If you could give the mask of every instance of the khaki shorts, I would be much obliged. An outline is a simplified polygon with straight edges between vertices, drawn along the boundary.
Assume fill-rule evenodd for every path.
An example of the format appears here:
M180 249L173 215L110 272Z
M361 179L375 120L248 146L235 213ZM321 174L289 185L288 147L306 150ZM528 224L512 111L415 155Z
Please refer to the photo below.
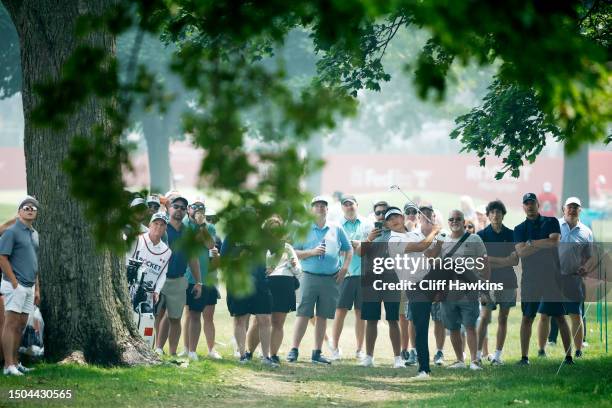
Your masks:
M9 311L21 314L31 314L34 310L34 303L35 287L25 287L19 283L15 290L10 282L2 279L0 291L3 295L4 300L5 312L9 312Z
M301 301L297 308L297 316L312 318L315 314L315 305L316 307L316 316L328 319L334 319L339 296L339 286L336 282L336 275L322 275L307 273L303 273L300 283L300 287L302 291L302 296Z
M172 279L169 278L166 280L159 297L159 301L155 308L157 312L166 309L168 314L168 317L172 319L181 319L184 307L186 303L186 290L188 286L187 278L183 277Z

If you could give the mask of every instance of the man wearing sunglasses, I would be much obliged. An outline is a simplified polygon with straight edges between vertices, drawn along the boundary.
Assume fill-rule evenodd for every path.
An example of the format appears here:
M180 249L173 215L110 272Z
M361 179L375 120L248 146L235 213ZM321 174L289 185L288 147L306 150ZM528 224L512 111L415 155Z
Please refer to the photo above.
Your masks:
M200 273L200 267L198 258L188 259L186 254L180 247L180 242L186 231L183 221L188 208L188 200L179 194L172 194L168 199L167 204L170 218L170 222L167 227L168 241L172 252L164 286L161 291L159 301L156 308L156 325L158 335L156 341L156 353L163 354L163 350L166 340L169 340L169 353L175 356L181 332L181 319L186 300L186 292L188 285L185 275L189 266L195 281L192 291L196 299L201 296L202 284Z
M150 216L152 216L158 212L161 206L160 200L158 196L156 195L149 195L147 198L146 203L148 207Z
M450 339L458 361L448 367L454 369L463 369L467 367L463 357L464 353L461 331L461 325L465 326L467 343L471 356L471 363L468 367L472 370L478 370L482 369L477 357L477 341L476 324L480 313L479 308L478 291L471 290L467 292L459 291L450 292L446 300L442 302L442 316L444 325L450 332ZM470 262L473 266L469 273L466 269L462 274L474 273L485 279L489 279L489 273L486 248L481 238L476 234L470 234L465 231L465 221L463 212L459 210L452 210L449 215L448 224L452 234L443 245L440 255L442 259L453 258L453 264L459 264L460 259L463 265L467 265L467 258L478 259L482 260L483 269L478 270L477 262Z
M418 230L418 209L414 204L410 203L406 203L404 207L405 225L407 232Z
M3 273L0 289L4 296L5 316L4 330L2 336L2 346L4 357L4 374L19 376L31 370L23 366L18 359L18 346L29 315L40 302L40 289L38 279L38 236L32 225L37 217L40 206L35 198L28 196L18 205L18 218L13 225L6 230L0 238L0 267Z
M221 355L214 349L215 337L215 329L213 317L219 294L216 284L216 273L209 273L217 267L219 262L219 253L215 245L215 239L216 231L213 225L206 222L205 217L206 208L203 199L198 197L193 200L188 209L188 219L184 222L185 226L196 232L198 241L202 248L199 256L200 272L201 279L203 283L201 296L196 299L193 289L197 283L189 267L187 273L188 287L186 292L187 304L189 310L188 319L185 320L183 329L185 350L183 353L192 360L198 360L196 352L202 326L200 316L204 321L204 332L208 348L208 357L215 359L222 359Z
M559 254L558 249L561 233L559 221L553 217L548 217L540 215L540 206L536 193L526 193L523 197L523 209L526 215L526 220L514 228L514 239L516 252L521 261L522 266L521 289L521 307L523 315L520 328L521 358L517 365L524 366L529 366L528 352L533 322L537 313L554 317L558 325L566 355L564 364L574 364L572 356L570 331L564 316L566 312L560 287L561 275ZM545 351L541 348L538 353L538 357L546 357Z

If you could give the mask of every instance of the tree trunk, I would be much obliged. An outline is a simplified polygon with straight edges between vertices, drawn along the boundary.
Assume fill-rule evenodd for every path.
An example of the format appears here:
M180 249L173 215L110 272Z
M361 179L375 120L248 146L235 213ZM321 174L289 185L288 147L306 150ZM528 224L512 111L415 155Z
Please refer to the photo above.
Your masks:
M78 134L87 135L94 124L108 124L100 101L92 98L82 103L80 107L67 121L68 126L60 131L32 126L31 113L38 101L33 89L37 82L57 79L63 64L80 43L100 46L115 53L115 38L105 33L93 33L78 42L74 34L74 26L78 17L86 13L100 14L114 2L107 0L63 2L53 0L3 0L19 33L23 74L23 103L25 126L25 151L28 193L36 196L43 206L35 227L40 231L39 267L41 290L41 310L45 320L45 353L52 360L60 360L75 353L82 352L88 362L107 365L149 363L157 360L140 338L131 319L125 278L120 258L106 251L98 251L81 203L69 197L69 179L61 169L73 137Z
M164 194L170 189L171 183L170 177L171 173L170 167L169 148L170 139L167 131L166 120L162 120L157 114L146 114L142 121L143 132L146 140L149 166L150 184L150 191Z
M561 206L569 196L573 196L578 197L581 201L583 208L588 208L590 204L589 195L589 148L588 144L584 144L572 155L564 154L564 166L562 198L560 198Z

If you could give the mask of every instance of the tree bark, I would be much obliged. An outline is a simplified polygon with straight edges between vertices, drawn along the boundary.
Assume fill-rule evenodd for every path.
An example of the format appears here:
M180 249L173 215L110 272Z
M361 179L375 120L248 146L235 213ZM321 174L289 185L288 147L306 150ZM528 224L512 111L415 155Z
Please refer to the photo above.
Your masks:
M170 190L171 182L170 178L171 174L170 166L169 149L170 139L168 134L166 120L162 120L158 114L147 114L142 121L143 132L146 140L149 166L150 186L151 191L163 194Z
M88 135L93 124L108 124L100 101L93 98L86 100L67 121L68 126L60 131L33 126L31 114L39 99L32 89L38 82L58 79L62 66L79 44L102 46L110 52L115 53L115 38L104 32L93 33L78 41L74 34L74 26L78 17L86 13L100 14L115 1L109 0L62 2L55 0L2 0L11 16L19 34L23 75L23 103L25 126L25 151L28 193L37 197L42 206L36 226L40 233L39 267L41 290L41 310L45 320L45 351L50 360L58 361L81 350L88 362L105 365L150 363L158 361L140 338L131 318L126 284L121 259L107 251L97 251L88 221L84 216L83 205L70 197L68 176L61 169L74 135Z

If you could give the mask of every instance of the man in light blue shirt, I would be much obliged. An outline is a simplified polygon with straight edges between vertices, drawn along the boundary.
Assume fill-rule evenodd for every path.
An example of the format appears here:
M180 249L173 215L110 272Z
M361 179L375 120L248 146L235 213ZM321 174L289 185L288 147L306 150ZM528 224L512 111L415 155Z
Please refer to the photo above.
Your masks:
M334 319L339 293L339 285L344 279L350 265L353 251L346 233L340 225L327 222L328 200L321 196L315 196L311 202L311 209L315 219L304 241L295 243L294 247L302 265L303 273L301 281L302 298L297 310L297 316L294 331L293 346L287 357L288 362L295 362L298 358L298 349L307 327L309 319L313 317L316 305L315 342L315 348L312 353L312 363L332 364L330 360L322 356L321 349L327 325L327 319Z
M373 229L373 225L364 218L357 214L358 204L356 198L350 194L341 198L341 203L343 214L341 221L341 225L345 231L351 243L354 252L349 267L347 276L342 283L340 289L340 295L335 314L332 343L333 349L331 359L336 360L341 359L341 353L338 346L340 337L343 329L344 321L348 311L354 306L355 314L356 358L360 360L366 355L362 350L365 332L365 321L361 319L362 290L361 289L361 242L366 240L369 232Z
M571 332L576 350L575 357L582 357L582 346L585 334L584 307L584 292L583 277L585 270L584 266L592 254L593 234L591 230L578 219L582 208L580 199L576 197L571 197L566 200L563 208L565 216L559 219L561 234L559 252L562 280L564 292L568 299L565 303L565 309L571 319ZM551 325L551 331L548 337L549 343L556 343L558 329L553 321ZM543 330L548 330L548 322L542 321Z

